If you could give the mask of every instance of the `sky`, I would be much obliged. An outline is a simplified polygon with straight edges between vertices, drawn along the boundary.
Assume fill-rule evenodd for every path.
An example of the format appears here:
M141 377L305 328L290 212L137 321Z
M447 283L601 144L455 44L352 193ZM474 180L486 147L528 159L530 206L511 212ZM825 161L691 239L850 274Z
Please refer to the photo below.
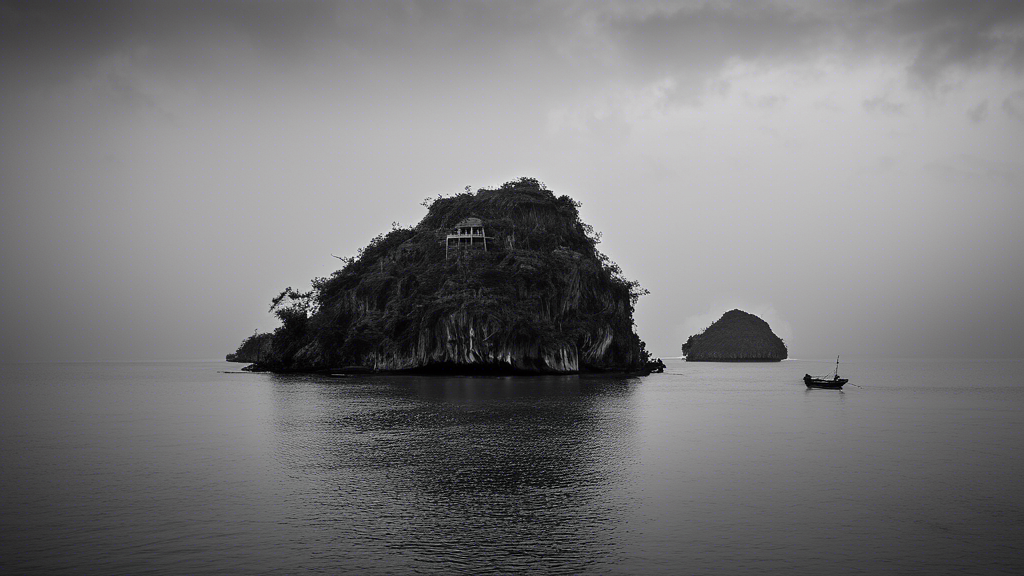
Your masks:
M9 298L0 311L0 361L132 361L224 358L246 335L275 328L268 301L286 286L307 287L311 278L327 276L377 234L424 217L423 199L529 176L581 202L581 217L604 235L599 248L651 292L636 305L637 332L657 356L678 357L682 342L734 307L762 316L787 343L792 358L848 356L1020 358L1024 349L1024 1L530 2L0 2L0 288Z

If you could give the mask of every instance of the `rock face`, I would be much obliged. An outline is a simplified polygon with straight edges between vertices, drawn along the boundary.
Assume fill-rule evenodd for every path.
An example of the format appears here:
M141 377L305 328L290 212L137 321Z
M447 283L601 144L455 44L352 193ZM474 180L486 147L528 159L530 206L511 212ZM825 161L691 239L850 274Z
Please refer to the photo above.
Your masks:
M689 337L681 349L687 361L779 361L788 358L788 351L782 340L775 335L765 321L756 316L737 309L727 312L717 321L700 333Z
M272 309L283 323L265 342L244 342L234 357L252 361L252 351L259 350L259 368L281 371L311 371L358 366L380 371L411 370L553 373L616 370L643 370L650 356L633 330L632 308L642 292L637 283L624 279L619 268L596 250L597 234L578 218L578 204L567 196L557 197L534 179L520 179L496 189L483 189L425 202L429 212L415 228L397 228L378 236L330 277L314 279L312 291L303 293L288 288L274 300ZM456 238L467 221L473 226L464 230L488 240Z

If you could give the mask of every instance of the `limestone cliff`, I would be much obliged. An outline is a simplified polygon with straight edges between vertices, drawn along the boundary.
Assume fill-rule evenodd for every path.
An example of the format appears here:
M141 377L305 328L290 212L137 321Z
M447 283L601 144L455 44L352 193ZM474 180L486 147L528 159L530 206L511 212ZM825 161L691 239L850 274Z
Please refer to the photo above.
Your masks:
M356 365L380 371L413 370L563 373L598 370L643 370L649 356L633 330L633 306L642 292L637 283L624 279L619 268L596 250L597 234L578 218L578 204L567 196L557 197L534 179L522 179L497 187L427 201L428 213L418 225L379 235L330 277L315 279L309 293L286 289L271 306L283 323L270 338L269 353L258 360L259 367L272 370L327 370Z
M701 333L689 337L682 347L682 351L687 361L779 361L788 357L788 351L783 341L774 334L768 324L757 316L738 310L731 310Z

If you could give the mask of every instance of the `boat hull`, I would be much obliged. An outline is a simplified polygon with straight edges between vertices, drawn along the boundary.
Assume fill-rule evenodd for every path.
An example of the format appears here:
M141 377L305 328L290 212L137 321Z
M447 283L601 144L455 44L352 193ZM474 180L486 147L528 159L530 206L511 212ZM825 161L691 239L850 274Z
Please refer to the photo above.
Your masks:
M848 379L843 378L835 379L823 379L813 378L809 376L805 376L804 379L805 385L809 388L840 389L848 382Z

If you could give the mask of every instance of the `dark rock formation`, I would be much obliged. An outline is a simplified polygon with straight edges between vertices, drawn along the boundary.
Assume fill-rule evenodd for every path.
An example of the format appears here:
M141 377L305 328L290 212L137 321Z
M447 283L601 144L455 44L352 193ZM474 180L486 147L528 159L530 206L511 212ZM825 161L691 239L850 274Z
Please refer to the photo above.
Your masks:
M357 365L379 371L419 370L457 372L565 373L583 371L645 371L650 356L633 330L633 305L643 292L637 283L626 280L618 267L595 249L598 235L578 218L578 204L567 196L557 197L534 179L521 179L496 188L425 201L429 212L416 227L394 229L378 236L330 277L314 279L312 291L303 293L288 288L275 298L271 308L283 323L269 338L269 346L243 343L234 358L255 361L259 368L277 371L320 371ZM487 237L468 239L458 235L463 232ZM456 225L469 227L452 234Z
M701 333L689 337L682 347L682 351L687 361L779 361L788 357L788 351L783 341L775 335L765 321L756 316L737 309L728 312Z
M265 358L270 358L272 354L272 335L267 333L262 334L255 334L244 340L235 352L226 355L227 362L235 362L258 363Z

